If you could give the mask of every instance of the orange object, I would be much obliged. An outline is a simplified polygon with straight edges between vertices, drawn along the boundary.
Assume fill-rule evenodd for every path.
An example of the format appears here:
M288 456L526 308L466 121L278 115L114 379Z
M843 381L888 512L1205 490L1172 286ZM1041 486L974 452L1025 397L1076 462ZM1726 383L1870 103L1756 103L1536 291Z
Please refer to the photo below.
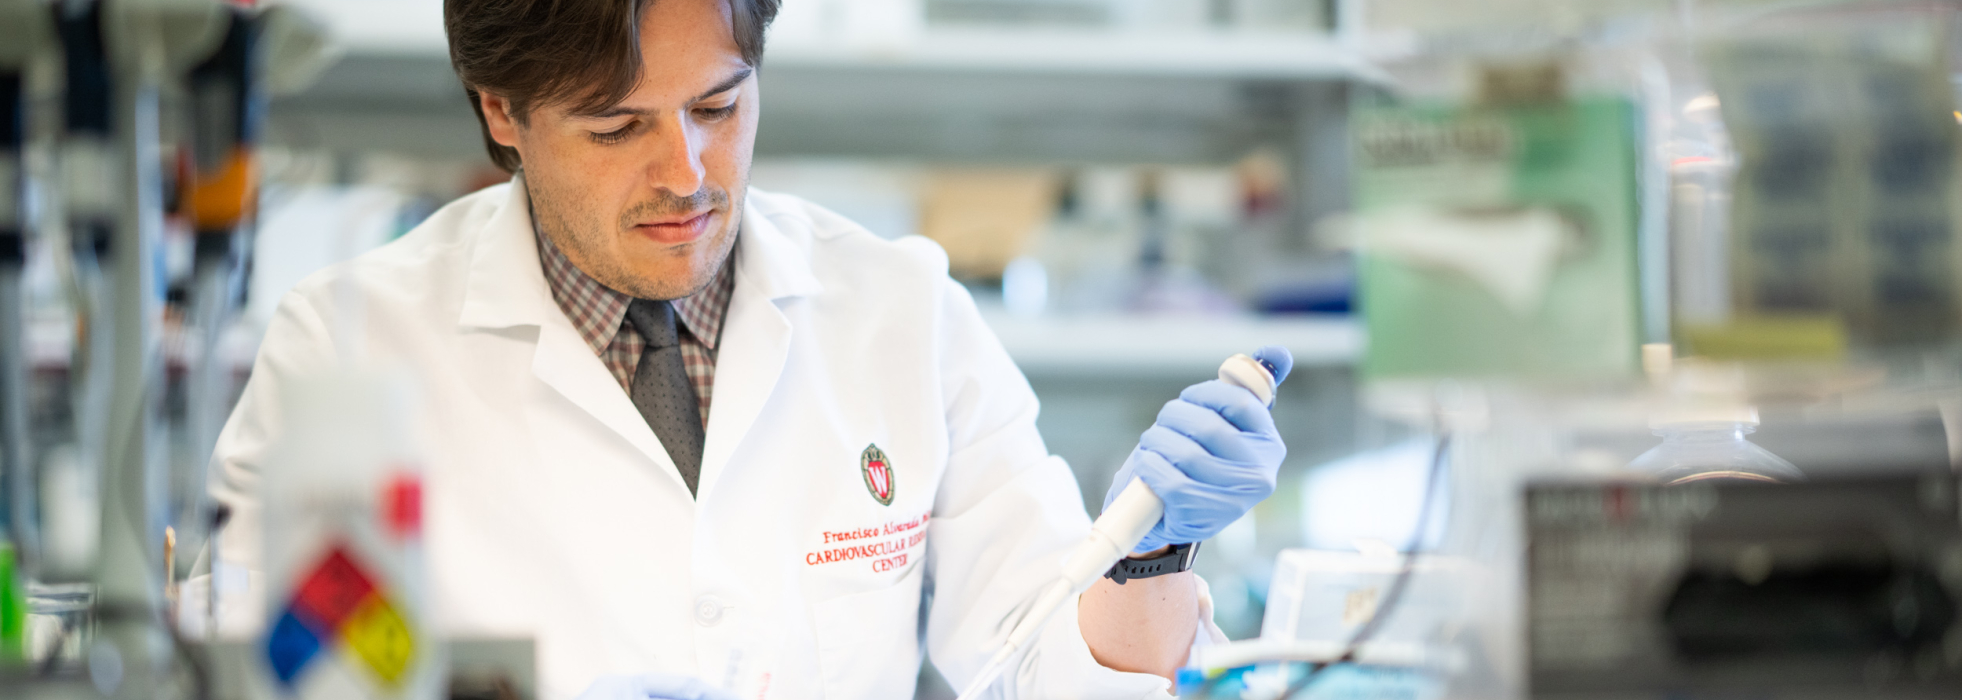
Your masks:
M219 169L214 173L196 172L187 186L181 189L180 210L190 216L198 231L228 230L239 224L255 208L259 176L257 162L252 151L242 148L234 148Z

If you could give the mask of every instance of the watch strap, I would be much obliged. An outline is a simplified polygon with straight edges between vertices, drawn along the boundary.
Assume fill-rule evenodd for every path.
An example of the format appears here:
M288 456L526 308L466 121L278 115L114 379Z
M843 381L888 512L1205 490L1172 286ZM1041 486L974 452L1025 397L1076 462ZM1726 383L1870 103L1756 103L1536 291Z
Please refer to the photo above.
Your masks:
M1168 551L1158 556L1145 559L1122 558L1117 561L1105 575L1120 585L1125 584L1128 580L1154 577L1187 571L1191 569L1200 544L1195 542L1175 545Z

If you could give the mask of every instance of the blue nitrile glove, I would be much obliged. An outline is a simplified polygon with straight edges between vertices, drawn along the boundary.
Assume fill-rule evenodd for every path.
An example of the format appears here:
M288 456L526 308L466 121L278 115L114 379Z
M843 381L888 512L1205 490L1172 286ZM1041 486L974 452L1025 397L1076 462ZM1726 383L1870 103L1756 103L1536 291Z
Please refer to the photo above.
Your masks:
M695 677L662 673L603 675L577 696L576 700L739 700L734 694L713 686Z
M1287 453L1268 409L1246 388L1216 380L1191 385L1165 405L1115 477L1104 502L1106 508L1134 478L1142 479L1165 503L1165 515L1133 551L1146 553L1167 545L1197 542L1213 537L1274 491L1278 468ZM1252 356L1272 368L1277 385L1288 375L1293 359L1283 346L1264 346Z

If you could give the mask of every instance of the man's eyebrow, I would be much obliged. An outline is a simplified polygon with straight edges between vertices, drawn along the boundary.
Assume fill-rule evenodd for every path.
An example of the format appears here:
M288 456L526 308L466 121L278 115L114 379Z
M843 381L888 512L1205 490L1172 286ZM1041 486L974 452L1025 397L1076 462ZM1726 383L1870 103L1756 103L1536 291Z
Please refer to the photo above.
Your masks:
M691 103L700 101L729 90L735 87L752 75L754 71L754 67L744 67L736 73L709 89L691 99Z
M700 101L712 96L732 89L750 77L755 69L751 67L745 67L739 71L709 89L690 99L691 103ZM642 114L646 111L616 105L601 111L571 115L578 117L593 119L601 119Z

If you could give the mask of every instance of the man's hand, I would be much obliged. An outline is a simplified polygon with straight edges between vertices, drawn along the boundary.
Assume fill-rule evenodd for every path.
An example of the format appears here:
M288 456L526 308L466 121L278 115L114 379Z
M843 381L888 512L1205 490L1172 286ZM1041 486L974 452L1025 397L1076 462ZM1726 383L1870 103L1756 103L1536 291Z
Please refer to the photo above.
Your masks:
M1115 477L1105 499L1106 508L1135 477L1141 479L1165 502L1165 515L1134 550L1139 554L1170 545L1203 541L1217 534L1271 494L1275 487L1278 468L1287 453L1267 408L1249 390L1216 380L1189 386L1178 398L1166 404ZM1288 376L1293 358L1283 347L1269 346L1256 351L1255 358L1274 368L1277 385Z
M601 676L579 695L575 700L739 700L733 694L710 685L695 677L660 673L616 675Z
M1187 387L1178 400L1167 403L1115 479L1105 500L1106 507L1135 478L1141 478L1165 503L1165 516L1133 551L1142 554L1170 545L1206 540L1239 518L1274 490L1278 468L1286 453L1267 408L1248 390L1216 380ZM1188 655L1199 623L1198 584L1189 572L1128 581L1123 586L1105 578L1079 598L1078 625L1095 660L1107 667L1122 671L1152 673L1170 679ZM1255 352L1254 357L1273 368L1277 384L1287 376L1293 360L1284 348L1269 346Z

